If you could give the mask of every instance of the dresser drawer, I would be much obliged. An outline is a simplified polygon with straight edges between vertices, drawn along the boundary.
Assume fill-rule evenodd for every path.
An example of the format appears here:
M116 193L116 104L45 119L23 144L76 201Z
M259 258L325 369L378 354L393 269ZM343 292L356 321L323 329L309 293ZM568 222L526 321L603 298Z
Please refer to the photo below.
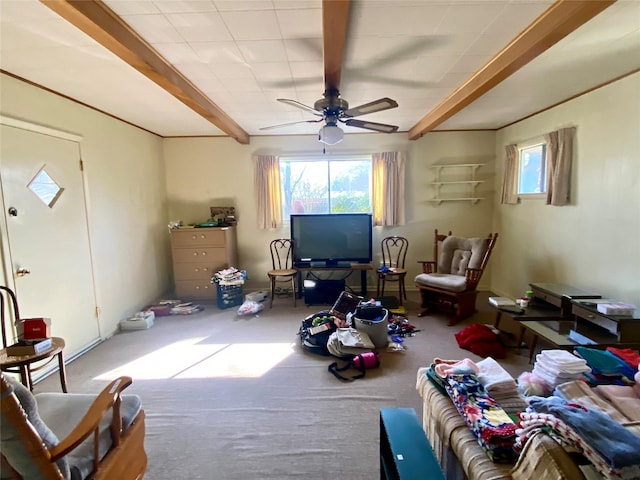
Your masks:
M591 310L585 308L578 305L574 304L572 308L572 313L581 319L583 319L589 322L602 327L612 333L617 335L619 332L619 327L618 322L597 313Z
M216 296L216 286L209 281L199 280L184 280L182 281L176 281L176 289L175 287L176 295L180 298L189 298L208 299L215 300Z
M555 296L539 290L534 287L532 289L535 298L536 298L551 304L557 307L562 307L562 301L561 297Z
M187 230L175 230L171 232L171 241L173 247L210 246L225 246L226 242L225 230L185 229Z
M221 268L212 268L209 264L185 262L186 263L179 263L174 265L174 276L176 281L183 280L210 280L213 274Z
M197 263L210 266L211 267L218 267L225 268L227 260L226 250L223 248L211 248L204 247L200 248L177 248L173 250L174 264L185 263Z

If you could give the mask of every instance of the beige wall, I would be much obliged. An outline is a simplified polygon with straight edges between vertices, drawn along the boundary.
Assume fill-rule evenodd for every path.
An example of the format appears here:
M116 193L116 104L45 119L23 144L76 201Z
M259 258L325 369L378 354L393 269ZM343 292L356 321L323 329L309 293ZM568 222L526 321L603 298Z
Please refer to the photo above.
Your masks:
M531 281L565 283L598 292L605 296L640 305L640 72L498 132L496 144L497 171L495 191L500 192L499 181L504 160L504 145L521 142L559 128L576 126L575 161L573 167L571 205L562 207L546 206L543 200L525 200L519 205L495 206L494 228L502 233L492 261L491 287L496 293L519 297Z
M374 265L380 262L379 244L381 237L394 234L406 236L411 241L407 262L411 279L418 272L417 259L430 260L432 255L434 229L451 230L460 235L487 235L491 230L495 136L494 132L470 132L448 133L431 133L417 142L408 142L406 134L381 135L377 134L361 134L347 135L341 144L327 148L327 154L355 154L382 151L406 151L408 158L406 176L406 225L402 227L375 227L374 232ZM252 154L303 155L318 155L322 153L322 146L315 136L266 136L251 138L251 145L243 145L226 138L192 138L166 139L164 143L169 219L188 223L205 221L208 217L210 205L235 206L238 219L239 268L246 269L249 276L247 289L267 287L266 271L271 268L268 247L270 239L289 236L289 229L257 230L254 200ZM478 177L488 181L479 187L479 193L487 199L473 205L469 202L448 202L437 205L428 201L433 197L433 170L428 167L435 163L487 163L478 172ZM375 289L374 277L370 275L369 282ZM407 287L412 288L414 283L410 280ZM488 275L484 286L488 288Z
M2 76L0 84L1 105L0 114L83 136L80 147L85 170L91 244L98 305L101 309L100 320L101 334L106 337L117 330L119 321L143 307L169 288L170 256L168 244L164 165L162 161L162 142L161 138L90 109L6 76ZM69 301L73 301L73 292L69 292ZM2 236L7 235L3 227Z

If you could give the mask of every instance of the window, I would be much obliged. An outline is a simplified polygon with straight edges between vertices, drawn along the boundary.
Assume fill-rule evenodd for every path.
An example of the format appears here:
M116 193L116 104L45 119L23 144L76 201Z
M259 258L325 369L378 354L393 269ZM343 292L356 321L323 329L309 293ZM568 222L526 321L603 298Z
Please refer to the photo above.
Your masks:
M547 168L546 161L546 143L540 143L533 145L519 148L518 181L517 183L518 187L517 194L540 194L546 192L546 172Z
M283 219L288 220L290 214L310 213L371 213L371 205L372 165L371 156L359 157L337 158L326 159L322 158L280 158L280 169L282 189L283 209Z

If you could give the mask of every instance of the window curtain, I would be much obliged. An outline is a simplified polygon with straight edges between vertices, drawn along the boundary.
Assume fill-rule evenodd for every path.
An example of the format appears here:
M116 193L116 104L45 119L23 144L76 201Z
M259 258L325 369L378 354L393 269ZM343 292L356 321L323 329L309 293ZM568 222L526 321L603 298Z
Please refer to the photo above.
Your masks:
M571 169L573 153L573 144L576 127L571 127L558 130L545 135L545 139L547 143L547 192L546 205L564 206L568 204L570 200L570 185Z
M282 224L282 200L280 170L278 157L273 155L259 155L253 157L254 167L254 186L258 229L279 228Z
M393 226L405 224L405 200L404 196L405 180L405 152L384 152L372 154L373 193L372 200L374 226Z
M504 170L502 186L501 201L502 204L517 204L518 200L516 181L517 181L518 155L518 148L516 144L513 144L505 146L506 156L504 166Z

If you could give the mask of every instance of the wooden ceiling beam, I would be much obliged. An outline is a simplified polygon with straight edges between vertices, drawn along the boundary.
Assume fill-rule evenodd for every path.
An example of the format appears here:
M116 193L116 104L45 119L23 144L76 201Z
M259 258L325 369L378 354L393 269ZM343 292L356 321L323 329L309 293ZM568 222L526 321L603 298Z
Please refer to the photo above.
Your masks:
M45 5L85 33L178 99L183 103L240 143L249 145L250 139L249 134L243 129L183 75L161 56L144 40L103 3L98 0L39 0Z
M325 91L334 90L339 90L346 40L349 15L349 0L323 0L322 4L323 38L323 53L324 69Z
M409 130L409 140L416 140L435 128L470 104L569 34L613 4L617 0L558 0L473 76L438 105Z

